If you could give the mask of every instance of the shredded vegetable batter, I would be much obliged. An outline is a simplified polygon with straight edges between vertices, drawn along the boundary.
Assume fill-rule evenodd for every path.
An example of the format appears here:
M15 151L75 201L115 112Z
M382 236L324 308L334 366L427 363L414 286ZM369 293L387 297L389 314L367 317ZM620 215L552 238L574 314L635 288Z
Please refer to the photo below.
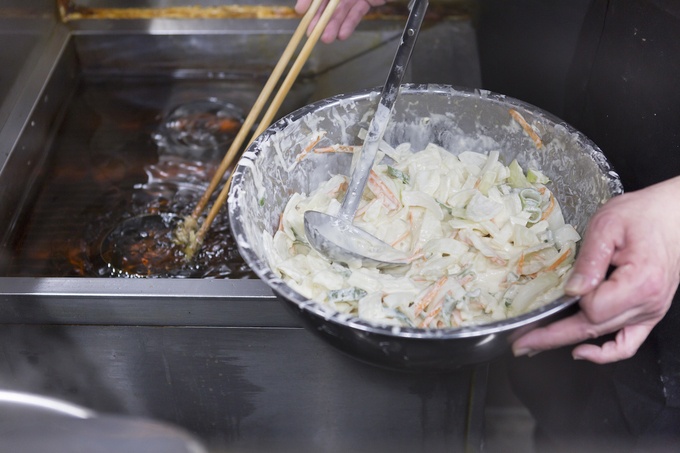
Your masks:
M557 201L545 184L549 180L534 168L525 173L516 160L507 166L500 162L498 151L485 154L468 151L455 155L433 143L415 153L408 142L393 148L383 142L355 219L356 225L411 256L411 264L404 269L387 271L331 262L312 249L305 236L303 214L309 209L337 215L348 184L347 176L335 175L307 196L297 193L291 197L282 215L280 225L274 236L264 233L265 248L270 266L291 287L306 297L329 305L339 312L355 315L372 322L398 326L434 328L453 327L484 323L519 315L561 295L563 284L572 265L579 235L571 225L566 224Z

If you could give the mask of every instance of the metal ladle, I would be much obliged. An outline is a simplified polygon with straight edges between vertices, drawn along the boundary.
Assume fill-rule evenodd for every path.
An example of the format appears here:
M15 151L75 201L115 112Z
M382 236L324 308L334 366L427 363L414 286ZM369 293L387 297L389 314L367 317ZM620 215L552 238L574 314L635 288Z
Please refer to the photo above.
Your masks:
M409 263L409 256L354 225L353 220L375 159L380 142L383 136L399 93L399 89L428 6L428 0L413 0L410 5L410 11L404 31L389 73L381 94L381 98L371 123L357 163L351 177L348 189L337 217L316 211L307 211L304 215L305 233L311 245L322 254L332 260L347 263L361 261L362 265L381 268L399 267Z

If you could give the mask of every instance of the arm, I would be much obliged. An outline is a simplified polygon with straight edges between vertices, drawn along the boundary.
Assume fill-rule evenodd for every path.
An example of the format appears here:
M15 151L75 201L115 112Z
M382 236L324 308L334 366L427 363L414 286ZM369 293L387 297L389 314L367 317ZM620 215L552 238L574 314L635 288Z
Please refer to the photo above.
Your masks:
M371 7L384 5L387 0L342 0L334 12L321 37L321 41L325 43L331 43L337 39L344 40L348 38L353 32L363 17L367 14ZM313 0L297 0L295 9L298 14L303 14L310 6ZM325 7L324 3L317 12L309 27L308 33L311 31L318 21Z
M514 355L531 355L541 351L577 343L611 333L617 332L614 340L606 342L602 345L580 344L573 349L572 357L599 363L613 362L633 356L654 327L668 311L680 281L680 176L635 192L624 194L611 200L602 207L591 220L572 274L565 287L567 293L582 296L579 313L542 328L535 329L516 340L513 345ZM610 264L615 270L606 278L606 274Z

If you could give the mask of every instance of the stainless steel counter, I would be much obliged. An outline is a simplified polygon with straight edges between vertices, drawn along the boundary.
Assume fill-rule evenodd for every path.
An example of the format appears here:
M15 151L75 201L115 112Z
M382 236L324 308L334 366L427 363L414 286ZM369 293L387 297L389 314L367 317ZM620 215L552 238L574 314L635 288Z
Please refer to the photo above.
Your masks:
M4 290L0 304L0 382L4 388L58 397L104 413L148 418L174 424L193 434L213 451L438 451L476 451L481 447L483 411L486 392L486 365L447 373L408 373L384 370L344 356L298 325L260 281L170 280L149 283L143 280L51 279L9 278L13 291Z

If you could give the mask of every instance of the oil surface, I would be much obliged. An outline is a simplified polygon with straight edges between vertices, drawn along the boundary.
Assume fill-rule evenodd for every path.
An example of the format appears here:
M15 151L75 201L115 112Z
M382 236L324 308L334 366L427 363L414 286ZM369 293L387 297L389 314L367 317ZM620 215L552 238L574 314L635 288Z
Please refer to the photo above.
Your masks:
M41 185L19 228L20 233L14 240L7 276L105 277L120 276L130 277L141 276L215 278L256 278L239 255L228 224L227 210L223 209L213 223L199 252L191 262L184 261L165 232L155 231L137 237L137 243L127 244L137 255L130 257L139 262L151 258L151 264L141 268L133 266L123 269L113 266L102 257L101 248L109 233L128 219L147 214L188 216L204 191L230 142L225 139L225 134L232 138L238 130L232 120L220 122L218 141L210 141L213 147L186 146L186 137L176 140L167 139L168 130L177 126L177 117L170 124L164 123L178 107L208 100L230 103L230 107L247 112L259 90L258 82L217 81L208 84L204 81L141 80L83 80L67 108L55 138L48 151L49 157L40 179Z

